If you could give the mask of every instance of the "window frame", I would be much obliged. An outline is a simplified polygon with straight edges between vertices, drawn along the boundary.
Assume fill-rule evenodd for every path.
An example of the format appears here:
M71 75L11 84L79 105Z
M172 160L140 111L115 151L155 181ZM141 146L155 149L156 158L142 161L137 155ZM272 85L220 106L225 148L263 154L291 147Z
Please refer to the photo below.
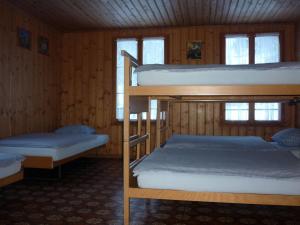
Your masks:
M220 116L222 125L232 126L236 125L243 126L284 126L286 122L285 113L286 104L279 101L273 100L275 101L269 101L260 100L256 101L227 101L223 103L222 102ZM255 120L255 103L279 103L280 105L280 120L276 121L260 120ZM226 106L225 108L226 103L249 103L248 120L246 121L239 120L235 121L226 120L226 115L225 117L226 110Z
M114 109L113 112L113 121L111 121L115 124L123 123L123 120L120 120L116 118L116 110L117 104L116 106L117 100L116 102L117 90L117 83L116 85L117 79L117 58L115 57L117 53L117 40L120 39L133 39L137 40L138 45L138 49L137 53L138 57L137 60L140 66L141 65L143 64L143 39L150 38L158 38L160 37L164 39L164 58L165 64L169 64L169 35L163 34L158 34L156 35L120 35L112 37L113 38L113 42L112 55L113 53L112 62L112 67L113 65L112 71L114 75L113 76L113 88L112 92L114 97L113 100ZM137 120L133 119L135 120L129 120L132 122L137 122ZM151 119L151 121L157 121L152 119Z
M281 30L277 30L275 31L271 31L251 32L234 32L222 33L221 36L221 60L220 58L221 64L226 64L226 36L229 35L242 35L246 36L245 35L249 38L249 64L255 64L255 39L256 35L269 34L279 33L279 48L280 52L279 57L279 62L283 62L284 60L283 61L284 56L283 51L284 50L283 46L284 40L283 42L284 32Z

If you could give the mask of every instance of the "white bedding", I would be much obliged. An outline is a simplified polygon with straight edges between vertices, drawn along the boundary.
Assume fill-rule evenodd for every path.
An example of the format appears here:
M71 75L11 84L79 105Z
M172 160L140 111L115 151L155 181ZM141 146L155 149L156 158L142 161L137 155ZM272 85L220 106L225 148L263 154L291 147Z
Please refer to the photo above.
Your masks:
M22 162L24 159L24 157L20 155L13 154L7 153L0 153L0 179L10 176L17 173L21 170Z
M133 175L137 176L139 186L145 188L155 188L194 191L211 191L224 192L274 194L300 194L300 160L293 155L290 151L264 151L254 150L250 151L220 150L216 150L212 151L207 149L191 148L184 149L168 147L156 150L148 157L135 167Z
M256 136L210 136L188 135L181 135L173 134L166 142L164 148L177 148L184 149L188 148L214 150L251 150L259 149L262 151L272 151L277 150L276 146L267 142L260 137Z
M286 62L284 63L256 64L257 65L145 65L141 66L136 69L138 85L144 86L167 85L239 85L272 84L300 84L300 62Z
M204 174L198 174L175 172L165 171L151 171L142 173L137 177L139 188L168 189L201 192L219 192L242 193L271 194L300 195L300 179L277 179L254 177L231 176Z
M8 145L9 146L0 145L0 152L12 153L16 153L21 154L27 156L43 156L52 157L54 161L58 161L81 153L93 148L106 144L108 141L108 135L99 135L91 134L90 137L80 142L74 138L73 144L68 141L68 145L62 145L60 148L55 145L52 147L40 147L34 144L32 146L28 145L24 147L20 146L21 145L12 146L12 144Z

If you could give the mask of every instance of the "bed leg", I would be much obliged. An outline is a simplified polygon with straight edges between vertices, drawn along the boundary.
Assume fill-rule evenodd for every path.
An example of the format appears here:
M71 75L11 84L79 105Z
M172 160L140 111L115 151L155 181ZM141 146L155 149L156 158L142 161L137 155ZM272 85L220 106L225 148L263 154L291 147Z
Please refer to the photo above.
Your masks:
M128 196L124 195L124 219L123 224L126 225L130 225L130 198Z

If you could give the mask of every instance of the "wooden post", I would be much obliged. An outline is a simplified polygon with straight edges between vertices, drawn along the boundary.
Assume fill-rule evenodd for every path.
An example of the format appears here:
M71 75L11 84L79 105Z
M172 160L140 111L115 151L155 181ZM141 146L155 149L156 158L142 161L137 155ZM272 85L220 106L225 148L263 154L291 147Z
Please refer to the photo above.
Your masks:
M124 225L129 225L130 221L130 207L129 188L130 172L129 174L130 152L129 140L130 132L130 121L129 100L129 93L128 89L130 84L130 69L131 71L130 65L130 61L128 57L124 57L124 112L123 139L123 176L124 188L124 201L123 205L124 215Z
M161 139L161 122L160 124L161 120L160 115L161 113L160 100L157 100L157 109L156 124L156 148L159 148L160 147Z
M138 121L137 131L137 135L140 137L141 136L142 122L142 113L138 113L137 117ZM139 144L141 143L137 144L137 152L136 159L140 159L140 154L141 144Z
M150 154L151 150L151 97L148 97L148 107L147 118L146 127L146 131L148 135L148 138L146 142L146 154Z

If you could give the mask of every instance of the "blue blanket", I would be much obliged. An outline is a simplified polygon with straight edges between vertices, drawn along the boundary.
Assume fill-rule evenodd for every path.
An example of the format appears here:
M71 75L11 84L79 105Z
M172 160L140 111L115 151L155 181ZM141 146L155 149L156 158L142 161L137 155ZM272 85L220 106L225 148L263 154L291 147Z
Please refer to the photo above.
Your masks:
M66 134L46 133L38 133L34 134L30 134L15 136L0 140L0 148L1 146L10 147L25 147L48 148L52 148L65 147L79 143L84 141L88 141L94 139L95 139L96 135L86 134Z

